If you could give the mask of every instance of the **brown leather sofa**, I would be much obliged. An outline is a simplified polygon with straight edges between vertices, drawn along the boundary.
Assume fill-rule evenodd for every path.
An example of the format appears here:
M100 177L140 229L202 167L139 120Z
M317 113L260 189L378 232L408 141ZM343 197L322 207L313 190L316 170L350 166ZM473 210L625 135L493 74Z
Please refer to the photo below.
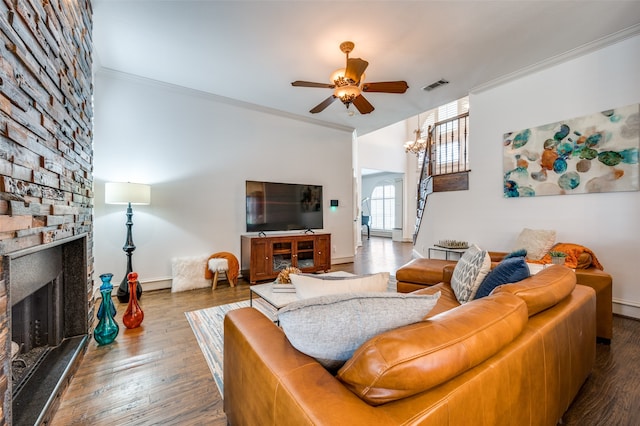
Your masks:
M612 276L595 267L591 266L587 262L585 267L578 266L575 270L577 284L588 286L594 289L596 293L596 319L597 329L596 334L598 342L609 344L612 337L613 320L612 303ZM450 260L419 258L410 261L396 271L397 291L406 293L425 288L443 281L449 282L457 261ZM493 266L500 262L507 253L503 252L489 252Z
M556 265L518 283L500 286L489 296L459 306L449 284L442 283L422 289L421 293L442 292L438 304L423 321L386 332L373 338L359 348L350 360L334 376L316 361L293 348L280 328L255 309L245 308L228 312L224 322L224 410L230 425L451 425L474 424L509 425L555 425L569 406L592 369L595 361L595 292L591 288L575 284L575 274L570 269Z

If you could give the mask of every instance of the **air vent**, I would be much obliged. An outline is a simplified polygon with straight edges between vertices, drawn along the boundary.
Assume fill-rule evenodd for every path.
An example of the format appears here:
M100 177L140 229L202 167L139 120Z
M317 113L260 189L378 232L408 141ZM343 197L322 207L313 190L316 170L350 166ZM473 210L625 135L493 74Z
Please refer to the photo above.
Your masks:
M429 91L430 91L436 88L449 83L450 82L444 79L441 79L429 85L423 87L422 90Z

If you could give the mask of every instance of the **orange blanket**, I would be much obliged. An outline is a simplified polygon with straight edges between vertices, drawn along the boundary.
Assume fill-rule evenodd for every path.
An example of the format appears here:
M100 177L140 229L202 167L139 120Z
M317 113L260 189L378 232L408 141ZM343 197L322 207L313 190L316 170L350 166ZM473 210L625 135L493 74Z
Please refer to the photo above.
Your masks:
M239 272L239 263L237 259L234 254L227 252L219 252L211 255L207 260L205 267L205 279L212 279L214 275L214 272L210 271L208 267L208 260L216 258L221 258L227 260L229 269L227 272L227 277L231 284L235 286L237 283Z
M591 265L601 270L604 269L593 252L593 251L588 248L581 245L569 243L557 243L552 247L551 251L556 251L563 252L567 255L566 257L565 266L575 269L578 265L578 260L581 254L588 253L591 257ZM547 253L541 260L530 260L528 258L526 262L542 264L551 264L551 256Z

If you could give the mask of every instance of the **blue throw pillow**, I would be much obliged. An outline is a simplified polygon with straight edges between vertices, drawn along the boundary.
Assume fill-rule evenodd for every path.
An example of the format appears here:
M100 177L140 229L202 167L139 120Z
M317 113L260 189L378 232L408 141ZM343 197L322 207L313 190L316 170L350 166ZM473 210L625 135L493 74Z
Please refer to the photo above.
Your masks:
M523 257L512 257L502 261L488 274L479 287L474 299L476 299L487 296L492 292L495 287L504 284L517 282L529 277L530 273L529 269Z
M507 254L503 259L504 260L511 258L518 257L526 257L527 253L527 250L525 249L519 249Z

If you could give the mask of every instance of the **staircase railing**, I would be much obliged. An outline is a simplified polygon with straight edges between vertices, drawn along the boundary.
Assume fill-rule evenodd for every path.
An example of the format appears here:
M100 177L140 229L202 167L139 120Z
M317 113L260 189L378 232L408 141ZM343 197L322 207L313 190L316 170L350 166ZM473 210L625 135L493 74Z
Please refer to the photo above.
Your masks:
M429 126L428 131L427 142L425 150L421 155L423 159L417 186L417 205L416 220L413 237L413 244L415 245L426 205L428 195L433 191L432 178L430 174L431 168L431 161L428 154L429 148L432 142L432 127Z
M423 159L418 181L417 196L417 211L415 228L412 241L415 245L426 206L428 195L433 192L433 176L469 171L468 154L468 123L469 113L466 112L455 117L439 121L428 127L427 143L424 152L420 154Z

